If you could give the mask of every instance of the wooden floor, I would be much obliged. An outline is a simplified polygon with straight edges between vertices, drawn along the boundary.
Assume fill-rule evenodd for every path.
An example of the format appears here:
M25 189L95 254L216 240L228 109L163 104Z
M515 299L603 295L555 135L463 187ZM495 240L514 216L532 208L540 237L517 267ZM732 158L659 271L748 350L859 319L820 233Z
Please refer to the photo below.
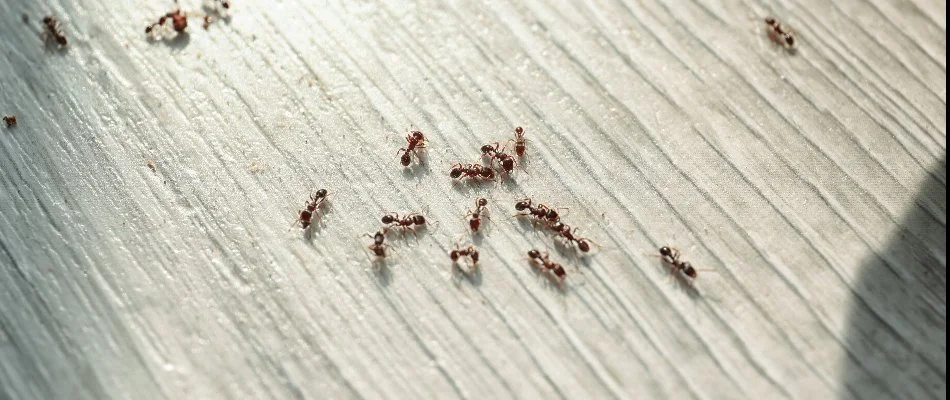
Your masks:
M934 0L793 0L389 1L233 1L230 17L202 30L196 18L182 37L151 43L143 29L173 7L173 1L0 1L0 114L17 116L18 126L0 129L0 399L431 398L815 399L946 398L946 2ZM483 184L451 181L451 164L478 162L480 145L510 139L515 125L525 127L528 153L510 177ZM600 245L582 255L525 218L513 218L515 200L525 197L563 209L563 221ZM421 212L437 224L416 234L389 233L390 257L374 262L367 247L385 212ZM327 188L331 195L309 236L291 226L312 190ZM661 245L673 245L701 271L692 285L653 257ZM397 152L410 125L430 139L421 163L402 169ZM762 18L771 14L798 32L798 52L789 53L769 41ZM479 274L468 277L452 267L449 250L471 241L480 249ZM70 43L63 52L42 44L39 22L47 12L59 17ZM567 268L563 289L526 261L533 247ZM479 196L491 202L482 235L471 236L463 217ZM198 8L198 0L182 0L182 7Z

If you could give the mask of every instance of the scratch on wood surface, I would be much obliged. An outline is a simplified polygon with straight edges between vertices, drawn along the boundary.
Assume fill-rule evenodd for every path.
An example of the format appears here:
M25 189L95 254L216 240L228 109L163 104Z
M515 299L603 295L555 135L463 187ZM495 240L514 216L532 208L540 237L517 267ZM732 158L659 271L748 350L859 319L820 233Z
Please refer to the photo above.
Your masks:
M58 3L50 11L24 1L0 3L1 109L27 113L31 122L0 140L0 398L369 398L944 398L946 389L946 90L945 3L929 1L607 1L533 2L239 2L209 31L151 44L141 30L174 4ZM475 163L481 145L509 138L515 125L528 131L528 154L510 178L485 185L453 184L448 173L455 162ZM586 256L513 215L515 201L528 197L567 210L565 220L604 247ZM425 209L425 216L441 223L421 233L386 238L393 248L384 262L373 264L364 234L377 231L385 211ZM51 52L17 18L53 12L68 27L69 51ZM308 235L286 228L299 214L301 199L319 188L329 188L333 203ZM695 286L681 286L654 254L663 245L678 246L701 271ZM430 143L423 163L403 170L396 149L403 146L406 125L423 131ZM527 262L527 250L547 250L568 272L563 291ZM448 256L456 243L470 240L480 253L478 273L462 280ZM762 18L770 14L794 29L800 43L792 56L770 41ZM490 199L489 230L471 237L465 213L479 196ZM152 173L161 164L162 183L142 173L142 153Z

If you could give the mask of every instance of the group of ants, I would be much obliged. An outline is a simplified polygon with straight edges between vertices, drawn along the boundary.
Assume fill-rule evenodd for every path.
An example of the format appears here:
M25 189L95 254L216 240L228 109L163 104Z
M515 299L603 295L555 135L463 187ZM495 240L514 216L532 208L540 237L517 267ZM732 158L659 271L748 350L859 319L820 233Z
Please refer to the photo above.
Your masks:
M175 0L176 7L145 28L145 33L155 40L183 33L188 28L188 17L199 17L205 30L217 19L226 18L231 6L230 0L207 0L211 4L205 7L208 12L182 11L179 0ZM563 223L556 208L525 198L515 202L516 216L530 218L566 242L577 246L580 251L586 253L591 250L592 240L576 236L577 229ZM497 143L484 145L480 148L483 158L490 160L487 165L479 163L457 163L452 165L449 175L452 179L493 180L496 175L496 168L500 168L499 173L510 175L518 163L515 156L506 153L506 147ZM414 228L427 225L427 219L417 212L402 216L396 213L389 213L380 218L384 228L371 235L373 242L368 247L377 258L385 258L389 247L385 242L389 230L396 228L415 233ZM659 248L659 257L675 272L692 279L697 278L697 270L688 262L681 259L679 250L666 246ZM561 284L568 274L563 266L550 260L549 253L533 249L527 253L531 263L549 274ZM798 44L793 32L771 16L764 20L768 28L768 37L788 50L794 50ZM311 226L314 216L327 199L328 193L327 189L321 189L312 194L299 214L297 222L306 230ZM406 137L407 147L399 150L401 166L407 167L411 164L413 155L418 156L418 151L427 147L425 135L419 131L411 131ZM67 45L68 41L57 18L51 15L42 19L43 35L48 44L50 40L61 48ZM477 233L487 213L488 199L480 198L475 201L475 208L466 214L471 232ZM479 258L478 250L472 245L461 247L457 246L448 254L454 264L463 257L468 257L471 266L468 271L475 271ZM527 141L522 126L514 129L514 149L518 158L525 157ZM17 125L16 116L3 116L8 128ZM28 22L28 16L24 14L23 21Z
M575 235L578 228L573 228L562 221L562 217L557 208L536 202L529 198L517 200L513 207L517 212L514 217L528 218L554 234L557 238L577 247L580 252L587 253L591 251L591 245L597 245L593 240ZM506 153L507 146L496 143L481 146L481 155L488 163L453 164L449 176L455 180L493 180L497 169L499 174L511 174L518 163L513 155ZM380 218L384 227L373 234L364 234L374 240L367 248L378 258L387 258L387 251L391 246L385 243L390 229L399 229L416 234L415 229L432 224L421 214L415 212L401 217L398 213L387 213ZM551 261L549 252L533 249L527 252L529 262L547 274L559 285L563 285L568 273L561 264ZM312 225L321 207L327 200L329 193L326 189L319 189L310 196L294 224L300 224L305 231ZM659 249L659 256L673 271L691 279L697 278L697 270L687 261L681 260L679 251L666 245ZM406 137L407 147L399 149L401 166L407 167L411 164L413 155L418 157L418 152L426 148L428 143L423 132L411 130ZM469 258L469 268L461 271L467 274L475 272L478 266L479 252L472 244L460 247L457 243L454 249L448 252L454 266L463 258ZM480 231L484 218L488 218L488 199L478 198L475 202L475 208L465 214L470 230L474 235ZM525 157L527 140L522 126L514 129L514 138L507 143L514 143L515 153L519 159Z

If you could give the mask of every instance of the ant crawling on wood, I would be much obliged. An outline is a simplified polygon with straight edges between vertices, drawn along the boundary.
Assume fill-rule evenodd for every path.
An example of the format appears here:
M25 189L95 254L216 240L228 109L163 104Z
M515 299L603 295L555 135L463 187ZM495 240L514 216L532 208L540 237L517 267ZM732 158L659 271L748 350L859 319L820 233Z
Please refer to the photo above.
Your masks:
M590 244L597 244L590 239L575 237L575 235L577 228L571 228L570 226L558 221L550 225L550 228L556 232L560 237L565 239L570 243L575 243L580 251L586 253L590 251Z
M17 120L16 116L4 116L2 119L6 124L8 128L9 128L13 127L17 125Z
M490 157L490 165L497 159L505 172L510 175L514 168L516 163L515 162L514 157L504 152L505 148L503 147L499 150L499 144L495 142L494 146L487 144L482 146L480 150L482 151L482 157Z
M383 258L387 257L386 250L392 246L384 244L385 239L388 229L384 229L375 233L374 235L364 234L364 236L371 237L374 239L374 243L367 247L373 252L376 257Z
M422 149L427 147L427 140L421 131L410 131L410 134L405 137L408 144L406 148L402 148L397 151L402 153L401 160L401 164L404 166L409 166L411 161L411 154L417 154L418 158L417 150Z
M188 25L187 15L180 8L178 0L175 1L176 7L174 10L168 12L159 18L157 22L146 27L145 33L149 35L154 39L163 36L156 29L160 27L164 28L169 20L171 21L173 30L178 34L184 32Z
M546 251L543 255L540 251L533 249L528 252L529 262L538 267L542 268L562 283L566 276L566 270L559 264L550 261L548 252Z
M495 176L494 171L490 168L481 164L469 164L465 165L458 163L453 164L450 174L450 177L454 179L460 179L464 177L473 178L480 178L486 180L492 180Z
M398 213L392 213L385 215L381 218L381 222L386 225L393 228L401 228L405 231L408 230L415 235L415 230L410 229L410 228L427 225L428 222L424 216L418 213L412 213L404 217L400 217Z
M458 245L456 245L455 249L450 252L449 255L453 262L456 263L460 257L469 257L471 261L471 266L473 269L477 267L477 265L479 258L479 254L475 247L471 245L460 249Z
M466 217L471 217L469 220L469 225L472 232L477 232L481 224L481 218L483 217L491 219L486 215L487 209L488 200L484 198L480 198L475 201L476 206L474 210L470 210L466 215Z
M771 40L781 45L787 50L794 50L797 45L797 40L794 32L789 29L784 25L772 17L768 17L763 20L769 28L768 35Z
M526 140L524 137L524 131L522 127L519 126L514 129L515 137L515 148L516 154L520 157L524 157L526 150Z
M536 206L533 205L533 200L528 198L517 201L514 208L518 211L527 211L527 213L518 213L513 216L529 216L546 223L556 223L560 221L560 215L555 209L540 203Z
M305 204L305 209L300 211L300 214L295 224L300 223L303 229L307 229L311 224L313 215L318 207L326 200L328 193L326 189L320 189L311 195L310 199Z
M59 22L54 16L50 15L43 18L42 22L44 29L43 37L48 42L51 37L61 48L67 46L68 40L63 32Z
M688 277L694 279L698 276L697 270L687 261L680 260L680 251L674 248L664 246L659 248L659 256L662 260L664 262L670 266L673 272L679 272Z

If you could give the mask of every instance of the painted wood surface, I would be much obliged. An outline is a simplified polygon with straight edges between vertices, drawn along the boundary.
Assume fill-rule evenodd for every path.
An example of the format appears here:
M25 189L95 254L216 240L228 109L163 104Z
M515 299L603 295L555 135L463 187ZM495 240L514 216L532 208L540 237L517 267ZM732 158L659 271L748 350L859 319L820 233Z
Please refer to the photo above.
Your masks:
M398 398L544 398L809 399L946 398L946 2L930 0L755 0L425 1L235 1L229 18L202 30L194 20L186 37L150 43L142 29L172 7L172 2L56 1L0 1L0 113L17 115L18 125L0 133L0 399ZM454 182L447 176L453 162L477 162L479 145L509 139L516 125L526 130L528 154L511 178L483 185ZM564 221L601 246L584 256L524 219L510 217L522 196L563 208ZM422 212L438 224L417 234L390 234L391 257L374 263L367 249L385 211ZM312 190L328 188L329 203L309 237L291 225ZM402 169L397 154L409 125L425 132L430 141L423 163ZM675 245L701 272L690 286L653 256L661 245ZM568 269L563 291L525 261L529 249L547 250ZM773 14L798 33L799 51L791 55L770 42L760 18ZM451 267L448 251L471 240L481 252L479 274L467 278ZM60 17L70 42L65 52L42 46L39 21L48 12ZM463 217L478 196L490 200L484 234L469 236Z

